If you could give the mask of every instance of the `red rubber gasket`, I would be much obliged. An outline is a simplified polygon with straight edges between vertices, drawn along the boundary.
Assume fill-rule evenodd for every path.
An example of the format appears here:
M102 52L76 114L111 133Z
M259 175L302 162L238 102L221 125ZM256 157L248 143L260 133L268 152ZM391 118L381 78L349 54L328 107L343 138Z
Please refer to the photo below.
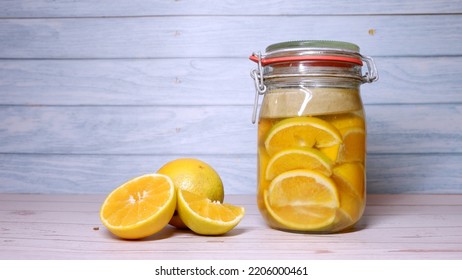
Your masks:
M363 66L362 60L357 58L337 56L289 56L287 57L262 58L261 57L261 62L263 66L272 64L277 63L286 62L309 61L329 61L348 62ZM248 58L254 62L258 62L258 57L254 55L253 55Z

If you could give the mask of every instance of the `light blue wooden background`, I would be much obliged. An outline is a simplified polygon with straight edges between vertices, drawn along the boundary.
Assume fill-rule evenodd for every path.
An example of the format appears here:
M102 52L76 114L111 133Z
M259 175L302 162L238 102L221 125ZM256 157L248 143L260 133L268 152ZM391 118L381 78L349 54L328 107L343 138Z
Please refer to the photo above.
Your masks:
M349 41L359 44L363 53L375 57L380 74L380 82L362 87L368 122L368 192L373 193L462 193L462 2L455 0L398 0L360 1L356 0L306 1L186 1L108 0L94 1L0 0L0 192L49 193L106 193L129 178L155 170L168 160L186 156L198 157L212 164L222 176L227 193L256 193L256 126L250 122L254 90L249 72L254 66L247 58L253 51L262 50L269 44L281 41L305 39L328 39Z

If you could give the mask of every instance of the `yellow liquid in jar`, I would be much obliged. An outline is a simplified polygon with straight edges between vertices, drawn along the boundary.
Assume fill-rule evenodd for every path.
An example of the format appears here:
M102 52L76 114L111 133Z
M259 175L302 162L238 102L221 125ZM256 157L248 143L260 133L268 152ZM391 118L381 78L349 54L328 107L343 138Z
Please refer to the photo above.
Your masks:
M365 182L366 129L363 110L335 114L293 117L269 117L261 116L258 126L258 205L261 213L270 226L280 229L292 231L321 232L336 232L349 228L359 220L364 210L366 189Z

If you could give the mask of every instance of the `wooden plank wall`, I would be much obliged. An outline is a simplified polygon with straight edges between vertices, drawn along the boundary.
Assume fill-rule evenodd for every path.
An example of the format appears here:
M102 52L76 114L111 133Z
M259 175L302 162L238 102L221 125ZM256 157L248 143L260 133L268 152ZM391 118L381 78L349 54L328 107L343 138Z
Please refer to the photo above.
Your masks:
M361 1L356 0L270 1L149 1L145 0L95 1L0 0L0 192L49 193L106 193L129 178L155 170L168 160L185 156L198 157L212 164L222 176L227 193L250 194L256 192L256 126L250 123L254 89L248 72L255 66L246 58L253 52L279 41L306 39L328 39L349 41L359 44L363 53L374 57L380 74L380 82L361 87L368 119L368 192L373 193L462 193L462 1L455 0Z

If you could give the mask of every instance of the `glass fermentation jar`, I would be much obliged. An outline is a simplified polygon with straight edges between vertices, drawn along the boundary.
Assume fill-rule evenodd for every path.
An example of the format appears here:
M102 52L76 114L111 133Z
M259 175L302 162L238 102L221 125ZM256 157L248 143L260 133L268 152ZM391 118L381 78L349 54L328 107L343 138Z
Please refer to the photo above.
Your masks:
M258 183L257 200L259 209L266 222L273 228L292 231L328 233L341 231L352 227L361 217L365 207L366 185L366 125L362 101L360 95L360 84L377 81L378 76L373 60L360 54L358 46L351 43L335 41L291 41L274 44L267 47L265 54L255 53L249 58L259 66L250 73L255 81L256 91L253 118L255 124L260 94L264 96L258 118ZM363 74L363 66L367 66L367 71Z

